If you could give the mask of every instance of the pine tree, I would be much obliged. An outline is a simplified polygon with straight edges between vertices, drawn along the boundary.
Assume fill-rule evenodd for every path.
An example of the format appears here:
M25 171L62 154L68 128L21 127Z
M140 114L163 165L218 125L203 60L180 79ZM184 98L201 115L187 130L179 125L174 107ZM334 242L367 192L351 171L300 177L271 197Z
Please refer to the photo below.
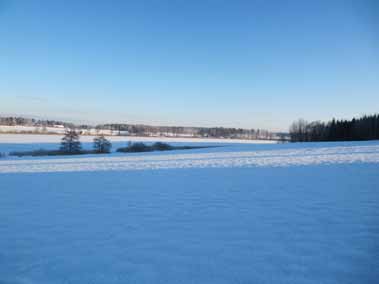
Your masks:
M69 130L64 134L66 135L62 138L60 150L63 152L68 153L79 153L81 150L81 144L79 140L79 134L74 130Z
M99 153L110 153L111 148L112 146L111 142L104 137L104 135L97 136L99 137L94 138L94 144L93 146L95 151Z
M300 120L296 121L291 125L290 130L291 141L295 142L302 141L341 141L366 140L379 139L379 114L369 115L371 116L366 115L359 118L358 119L354 118L351 120L333 120L326 123L322 123L317 121L309 123L305 122L305 124Z

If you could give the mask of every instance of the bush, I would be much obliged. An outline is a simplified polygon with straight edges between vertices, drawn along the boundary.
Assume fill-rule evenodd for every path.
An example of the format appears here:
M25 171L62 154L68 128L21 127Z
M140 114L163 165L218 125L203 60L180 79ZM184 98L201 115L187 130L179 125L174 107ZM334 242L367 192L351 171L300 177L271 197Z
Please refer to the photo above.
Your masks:
M92 150L82 150L75 152L67 152L60 150L50 150L38 149L40 150L26 151L20 151L10 152L9 155L10 156L24 157L25 156L53 156L70 155L74 155L93 154L99 154L99 152Z
M134 143L128 143L128 145L127 147L119 148L118 147L117 152L148 152L153 150L151 146L148 146L141 142L138 142Z
M20 157L27 156L48 156L61 155L65 155L65 153L59 150L49 150L37 149L39 150L27 151L20 151L10 152L9 155L12 156L16 156Z
M118 148L116 152L125 152L129 153L138 152L143 152L160 151L179 150L200 149L204 148L215 147L216 146L172 146L166 143L161 142L157 142L150 146L140 142L133 143L129 142L127 147Z
M170 145L166 143L161 142L157 142L155 143L150 147L154 148L152 149L158 151L163 151L172 150L175 148Z
M153 150L148 146L141 142L136 142L138 143L134 143L128 147L131 150L129 151L136 152L144 152Z

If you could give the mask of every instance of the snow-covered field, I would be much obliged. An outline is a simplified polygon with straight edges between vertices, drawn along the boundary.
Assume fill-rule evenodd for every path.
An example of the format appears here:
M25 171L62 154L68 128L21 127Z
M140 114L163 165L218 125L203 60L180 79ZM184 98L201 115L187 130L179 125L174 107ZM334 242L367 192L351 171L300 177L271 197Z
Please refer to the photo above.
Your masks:
M0 283L260 283L377 283L379 276L379 141L365 142L289 144L247 144L206 141L206 145L211 144L223 147L183 151L137 154L118 154L74 157L0 158ZM25 141L19 138L0 142L0 152L22 149L29 150L43 146L56 147L59 141L42 140L32 141L28 134ZM126 141L112 141L119 144ZM200 145L200 141L190 141Z
M165 142L175 145L191 145L199 143L203 143L200 145L207 145L214 144L219 145L237 144L276 144L276 141L264 140L249 140L227 139L196 138L157 137L147 137L125 136L107 136L107 139L111 141L113 145L113 150L115 150L119 147L123 147L127 145L128 141L150 143L158 141ZM7 153L13 151L24 151L37 150L42 148L45 149L58 149L63 135L46 135L24 134L0 134L0 153ZM81 136L80 139L85 149L92 149L94 136Z
M198 143L227 143L252 144L276 144L277 142L273 140L253 140L231 139L207 138L200 138L166 137L150 137L128 136L106 136L112 143L117 142L137 141L142 142L153 142L157 141L168 142L175 142ZM0 143L26 144L47 143L57 143L59 144L63 136L54 134L49 135L43 134L0 134ZM87 143L93 142L94 136L81 136L81 141Z

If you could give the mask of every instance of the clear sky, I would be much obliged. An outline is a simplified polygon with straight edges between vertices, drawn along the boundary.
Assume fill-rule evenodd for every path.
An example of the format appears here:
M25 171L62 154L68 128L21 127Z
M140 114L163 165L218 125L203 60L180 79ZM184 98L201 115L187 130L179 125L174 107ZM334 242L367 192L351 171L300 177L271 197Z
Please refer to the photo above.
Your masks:
M68 1L0 0L0 115L16 114L74 121L143 123L157 125L218 126L287 130L290 123L300 117L310 120L327 120L333 117L346 118L379 111L379 1L350 0L332 1L312 0L287 1L255 0L245 1L208 0L94 1Z

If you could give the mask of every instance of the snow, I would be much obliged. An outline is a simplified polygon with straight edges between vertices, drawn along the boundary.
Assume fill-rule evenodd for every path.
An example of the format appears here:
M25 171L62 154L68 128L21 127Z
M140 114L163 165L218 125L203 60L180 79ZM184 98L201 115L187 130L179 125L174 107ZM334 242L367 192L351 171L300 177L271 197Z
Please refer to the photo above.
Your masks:
M33 158L0 158L0 283L313 283L376 283L379 278L379 141L338 143L252 144L219 144L223 147L185 151L139 154L116 154L96 156Z
M106 138L113 142L126 142L130 141L147 142L154 142L158 141L165 142L177 142L200 143L228 143L257 144L275 144L278 142L274 140L254 140L232 139L208 138L201 138L179 137L161 137L119 136L107 136ZM0 134L0 143L59 143L64 135L43 134ZM82 142L93 142L94 136L81 136L80 138Z
M13 151L28 151L42 149L58 149L63 135L52 135L20 134L0 134L0 153L7 153ZM112 142L114 151L119 147L125 147L128 141L150 143L158 141L173 144L191 145L194 143L202 143L202 145L213 144L221 145L228 144L248 144L246 145L255 144L276 144L276 141L264 140L249 140L227 139L192 138L160 137L149 137L127 136L110 136L105 137ZM80 139L85 149L92 149L94 136L81 136Z
M157 155L153 154L137 155L107 155L87 157L79 156L74 156L74 158L28 159L6 160L0 161L0 173L49 172L97 171L106 171L164 169L195 168L225 168L248 167L282 167L300 165L333 164L360 163L379 163L379 145L373 146L354 146L348 147L287 149L264 151L217 152L211 153L200 153L182 154L184 151L177 151L173 154L165 154Z

